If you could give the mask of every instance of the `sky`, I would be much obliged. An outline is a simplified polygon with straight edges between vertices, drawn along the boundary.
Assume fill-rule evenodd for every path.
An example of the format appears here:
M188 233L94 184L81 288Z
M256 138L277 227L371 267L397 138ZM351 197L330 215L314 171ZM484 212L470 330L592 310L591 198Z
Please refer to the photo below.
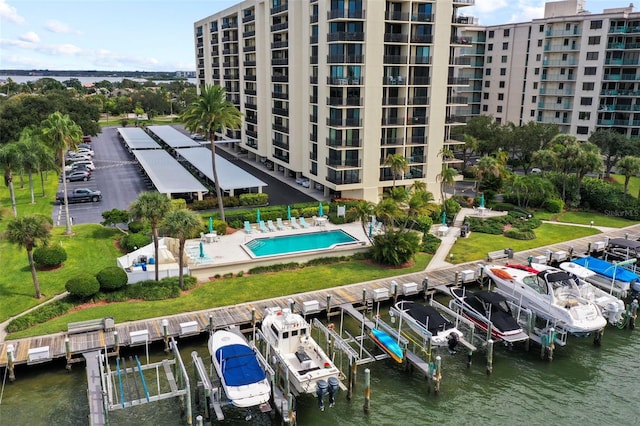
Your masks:
M96 70L119 71L195 71L195 54L193 32L193 23L239 2L235 0L0 0L0 69ZM475 0L475 6L462 9L464 15L478 17L480 25L490 25L513 22L521 22L543 17L544 0ZM626 7L630 0L586 0L586 9L594 13L599 13L605 8Z

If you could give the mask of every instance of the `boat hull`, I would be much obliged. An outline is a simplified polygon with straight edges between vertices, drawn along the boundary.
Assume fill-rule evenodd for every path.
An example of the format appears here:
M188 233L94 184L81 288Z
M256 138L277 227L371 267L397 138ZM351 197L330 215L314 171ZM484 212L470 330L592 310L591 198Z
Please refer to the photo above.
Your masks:
M389 355L392 359L398 363L402 363L404 355L402 350L398 344L393 339L393 338L384 331L374 328L370 331L369 335L375 343Z

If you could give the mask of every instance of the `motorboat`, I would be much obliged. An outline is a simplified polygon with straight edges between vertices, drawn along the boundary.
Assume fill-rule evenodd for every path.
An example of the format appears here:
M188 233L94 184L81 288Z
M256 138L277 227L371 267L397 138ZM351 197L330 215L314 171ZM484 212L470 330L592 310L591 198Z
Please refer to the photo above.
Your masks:
M470 320L483 331L487 332L490 326L492 339L496 341L503 341L508 344L529 340L529 336L525 332L520 326L515 318L506 298L502 295L493 291L470 291L464 288L451 288L450 291L454 300L461 309L463 315Z
M404 323L408 325L412 330L420 336L426 339L430 339L432 346L442 347L447 345L451 351L463 337L463 333L460 331L434 307L407 300L399 300L392 309L390 313L400 315Z
M271 354L277 358L288 371L288 375L291 385L291 390L295 395L310 394L318 394L328 389L329 396L331 401L339 388L339 370L318 344L311 336L311 327L301 315L294 313L288 308L282 309L278 307L267 308L260 330L271 349Z
M602 315L598 307L592 302L581 296L575 281L567 271L545 270L536 273L520 269L497 265L488 265L483 268L487 275L494 283L498 292L514 302L532 311L537 315L554 321L569 333L578 336L584 336L596 331L602 330L606 325L607 321Z
M389 355L392 359L398 363L403 363L404 354L402 349L394 339L388 334L382 330L376 328L372 328L369 335L375 343Z
M248 408L264 404L269 401L271 393L270 383L266 376L265 372L259 362L253 348L249 346L246 340L241 334L219 329L211 335L208 342L208 346L212 361L220 380L226 396L233 406L241 408Z
M615 296L596 286L589 282L588 279L598 274L573 262L563 262L558 266L563 270L575 275L577 279L576 283L582 297L593 302L598 306L609 323L615 325L622 321L626 311L624 302Z
M595 272L600 276L606 278L606 280L599 280L600 285L596 282L593 283L606 290L613 287L613 291L620 293L625 296L631 288L636 292L640 292L640 277L636 274L620 265L590 256L585 257L572 260L572 262Z

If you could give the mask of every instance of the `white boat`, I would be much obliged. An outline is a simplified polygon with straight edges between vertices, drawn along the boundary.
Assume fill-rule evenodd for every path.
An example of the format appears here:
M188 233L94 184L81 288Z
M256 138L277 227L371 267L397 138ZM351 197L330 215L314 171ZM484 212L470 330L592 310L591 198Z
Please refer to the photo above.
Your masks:
M611 294L603 290L588 282L589 278L597 275L597 273L572 262L563 262L558 266L563 270L575 275L577 279L576 283L582 297L593 302L598 306L609 323L614 325L622 321L625 313L625 305L623 301Z
M330 400L332 400L339 387L339 371L333 362L311 336L310 326L301 315L294 313L289 309L283 309L276 307L267 309L261 325L261 331L270 347L273 356L274 352L288 370L289 380L292 386L291 390L295 395L308 394L317 394L320 398L328 389Z
M264 371L257 360L256 354L243 336L232 332L220 330L212 334L209 339L208 346L212 361L220 380L226 396L233 406L247 408L261 405L269 401L271 392L270 384Z
M592 302L581 296L574 279L565 271L552 270L535 272L498 265L488 265L483 269L495 284L500 293L515 302L531 310L538 315L555 321L565 329L568 333L579 336L584 336L596 331L602 330L606 325L607 321L602 315L598 307Z
M453 324L439 313L434 307L406 300L401 300L396 303L391 311L393 314L400 315L403 322L409 326L412 330L420 336L426 339L430 339L432 346L442 347L447 345L452 351L455 347L455 344L463 338L463 333L456 328Z

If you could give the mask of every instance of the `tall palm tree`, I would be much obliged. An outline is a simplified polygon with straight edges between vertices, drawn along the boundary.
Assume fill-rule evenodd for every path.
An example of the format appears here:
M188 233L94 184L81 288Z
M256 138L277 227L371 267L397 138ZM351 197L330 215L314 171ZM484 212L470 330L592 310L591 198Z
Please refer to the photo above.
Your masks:
M588 142L583 142L579 144L579 152L577 158L575 158L575 169L578 183L577 194L580 194L581 187L584 176L589 173L599 173L603 170L604 166L600 149L595 144Z
M27 172L29 183L31 199L31 204L35 204L35 197L33 177L34 172L38 172L42 170L46 163L44 163L46 157L49 153L44 145L40 140L40 134L39 130L31 127L22 130L18 143L19 150L22 154L22 159L21 163L23 171Z
M222 220L225 221L224 209L222 195L216 164L215 146L216 132L226 128L234 130L239 129L242 123L242 113L226 97L226 92L224 88L220 86L215 86L207 85L202 87L200 96L191 104L186 109L181 115L181 119L184 123L187 130L194 132L205 131L211 144L212 165L219 211Z
M437 179L440 183L442 201L443 205L446 199L445 190L447 186L455 185L455 178L457 174L457 170L451 167L444 165L443 166L441 173L437 175Z
M159 237L158 228L160 223L164 217L171 209L171 203L167 196L156 192L144 192L138 196L138 199L132 203L129 209L131 216L136 219L149 221L152 231L154 247L154 258L157 263L159 251ZM157 267L155 268L155 280L159 282L159 271Z
M502 173L502 167L500 163L496 158L489 156L485 155L479 159L475 166L473 166L474 173L477 179L481 181L490 176L500 176Z
M30 268L35 289L35 296L37 299L41 298L41 293L33 256L33 249L38 246L47 244L50 236L51 224L50 219L42 215L35 214L29 215L14 219L8 223L4 236L10 243L15 244L26 249Z
M370 222L373 212L374 208L374 204L370 202L365 200L361 200L354 206L350 208L348 212L349 220L353 220L360 221L364 234L369 237L370 242L372 238L366 228L366 224Z
M9 189L14 217L17 217L17 207L15 195L15 191L13 181L13 172L20 167L22 154L16 142L3 145L5 146L0 146L0 165L4 170L4 183Z
M633 156L629 155L622 158L615 164L617 171L625 177L624 184L624 194L626 195L628 192L628 187L631 177L640 174L640 158Z
M60 163L63 186L63 192L66 221L66 235L72 234L72 230L67 197L67 187L65 165L65 156L68 149L75 150L83 135L82 128L78 125L66 114L62 114L59 112L55 112L42 122L42 140L53 149Z
M390 154L384 159L383 165L389 167L393 177L393 187L396 188L396 178L398 175L403 176L409 169L409 165L407 159L401 154Z
M183 269L184 257L184 249L186 239L196 236L203 229L204 225L202 218L196 213L187 209L179 209L168 212L160 225L167 234L178 239L179 243L178 259L179 267L179 280L180 288L184 289Z

